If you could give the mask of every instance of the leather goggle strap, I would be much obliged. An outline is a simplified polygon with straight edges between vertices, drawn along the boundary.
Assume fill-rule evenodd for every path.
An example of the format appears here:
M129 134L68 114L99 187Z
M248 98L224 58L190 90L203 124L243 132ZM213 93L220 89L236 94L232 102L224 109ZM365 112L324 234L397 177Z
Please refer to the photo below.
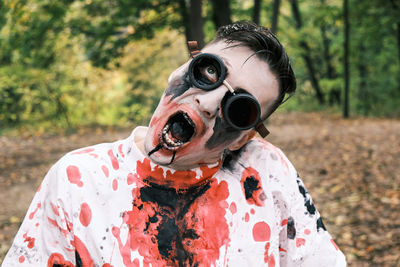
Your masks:
M261 122L260 122L255 126L255 130L259 133L262 138L264 138L270 133L263 123Z
M197 41L188 41L188 47L190 55L193 58L197 56L197 55L201 53L198 47L198 45Z

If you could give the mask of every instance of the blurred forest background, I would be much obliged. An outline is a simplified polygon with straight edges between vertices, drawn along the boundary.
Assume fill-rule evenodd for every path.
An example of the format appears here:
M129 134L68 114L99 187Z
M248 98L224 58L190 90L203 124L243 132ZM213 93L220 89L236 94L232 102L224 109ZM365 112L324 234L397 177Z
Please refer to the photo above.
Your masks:
M271 28L284 45L291 59L298 82L297 94L286 102L270 120L268 140L282 148L296 167L311 193L329 231L346 256L349 266L400 266L400 0L121 0L0 0L0 265L9 248L37 188L49 168L65 153L77 148L103 142L113 141L128 136L135 125L146 125L166 85L169 74L188 59L186 40L198 40L201 46L212 39L217 28L232 21L249 20Z
M186 41L196 39L202 45L212 39L217 28L232 21L249 20L271 28L285 46L291 58L298 81L298 91L295 97L282 106L284 110L301 110L305 111L326 110L346 116L352 115L400 117L400 2L396 0L377 0L359 1L337 0L147 0L2 0L0 15L0 135L8 129L30 129L41 130L73 128L91 125L108 125L147 124L163 90L170 72L188 59Z

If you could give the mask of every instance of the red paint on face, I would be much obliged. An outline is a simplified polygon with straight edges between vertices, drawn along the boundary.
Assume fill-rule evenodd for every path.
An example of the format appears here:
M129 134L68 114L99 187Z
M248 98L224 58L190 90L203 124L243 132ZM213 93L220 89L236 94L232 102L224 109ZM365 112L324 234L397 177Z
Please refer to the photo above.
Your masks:
M265 222L261 221L263 222L257 222L253 227L253 232L252 230L253 235L253 239L257 242L262 242L269 241L271 235L271 231L269 225Z
M23 263L25 260L25 258L22 254L19 258L19 263Z
M86 149L82 149L75 152L71 153L72 155L81 154L89 153L95 150L93 149L95 148L84 148Z
M41 206L41 203L38 203L36 209L32 212L30 213L29 218L31 220L32 220L35 214Z
M137 188L133 189L134 200L132 210L127 213L128 217L126 223L129 229L127 241L124 245L120 237L120 228L113 227L112 232L117 240L123 261L126 266L132 266L131 257L131 251L137 250L142 257L144 266L167 266L180 264L185 266L190 265L188 259L181 261L182 253L191 257L192 265L207 266L213 265L220 256L220 247L229 245L229 228L225 218L226 210L221 207L221 203L225 202L229 195L228 184L223 180L220 184L214 177L210 182L210 187L197 198L191 199L189 205L185 204L185 200L177 200L182 202L173 207L169 207L158 203L143 199L148 199L142 195L142 188ZM165 240L169 240L170 237L172 241L166 245ZM159 246L171 246L169 250ZM159 252L162 248L164 253Z
M237 207L235 203L236 202L232 202L230 205L229 209L233 215L234 214L237 212Z
M297 238L296 241L296 246L299 247L305 245L306 241L304 238Z
M90 224L92 218L92 214L91 210L89 206L89 205L85 202L81 204L81 209L79 217L81 224L86 227Z
M52 253L49 258L48 260L47 267L53 267L54 265L58 266L69 267L74 267L74 265L69 261L65 260L63 255L59 253Z
M118 170L119 168L119 163L117 159L113 153L114 152L110 149L109 151L108 149L108 156L109 156L114 170Z
M108 168L104 165L102 165L102 167L101 167L103 172L107 179L109 176L109 172Z
M249 204L254 204L258 206L262 206L264 205L264 201L266 197L264 192L262 188L262 184L261 179L258 172L254 169L251 167L247 167L242 173L241 183L243 192L245 196L246 200Z
M75 184L79 187L81 187L83 186L83 182L79 179L81 179L81 175L80 171L78 167L73 165L69 165L66 170L68 179L70 183Z
M221 161L217 166L210 168L207 166L201 166L202 175L198 178L196 176L196 172L191 170L183 171L176 171L172 173L170 170L167 170L165 174L162 168L157 165L152 170L149 159L145 158L143 162L137 161L137 173L139 179L160 184L166 185L173 188L178 189L186 188L203 182L211 177L220 169Z

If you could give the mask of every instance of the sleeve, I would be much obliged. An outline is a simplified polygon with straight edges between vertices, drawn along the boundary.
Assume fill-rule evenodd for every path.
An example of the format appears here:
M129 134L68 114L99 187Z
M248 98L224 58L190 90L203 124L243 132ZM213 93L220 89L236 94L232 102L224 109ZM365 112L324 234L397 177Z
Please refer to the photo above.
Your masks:
M2 264L3 267L14 266L51 266L55 265L64 266L74 266L75 262L75 254L73 228L72 220L71 216L72 212L70 201L71 197L71 193L67 179L66 169L62 167L62 160L53 166L45 177L34 197L22 224Z
M335 243L331 236L327 231L323 223L320 215L314 205L311 197L299 176L290 162L278 148L279 156L283 165L282 164L283 187L285 192L281 195L285 198L286 207L285 218L282 218L279 244L280 260L281 266L318 266L337 267L346 266L345 258L343 254Z

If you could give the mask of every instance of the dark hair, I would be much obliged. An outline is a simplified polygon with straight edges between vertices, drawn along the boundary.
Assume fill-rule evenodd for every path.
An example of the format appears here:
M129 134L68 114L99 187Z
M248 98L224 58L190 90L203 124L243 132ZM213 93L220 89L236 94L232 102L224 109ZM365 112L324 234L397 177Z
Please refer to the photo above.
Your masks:
M284 99L285 95L293 93L296 89L296 81L294 73L291 66L289 58L282 45L273 33L268 29L250 22L245 21L241 21L232 24L220 27L217 32L215 38L212 42L224 41L229 44L232 43L238 43L238 45L248 47L253 51L258 58L268 63L269 66L272 73L276 75L279 83L279 95L277 99L263 118L264 120L277 109Z

